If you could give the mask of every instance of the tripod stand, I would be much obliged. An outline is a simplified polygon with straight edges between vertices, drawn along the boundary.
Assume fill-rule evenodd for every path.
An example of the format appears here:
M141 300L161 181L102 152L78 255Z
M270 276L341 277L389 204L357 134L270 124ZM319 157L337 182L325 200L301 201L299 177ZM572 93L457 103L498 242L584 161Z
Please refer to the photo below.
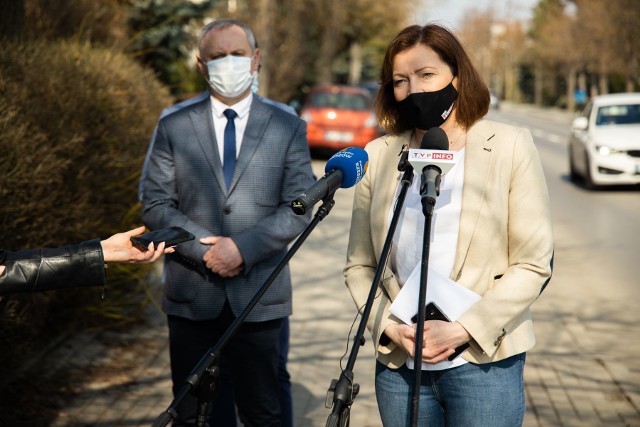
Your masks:
M376 294L386 263L407 191L413 181L413 168L406 162L406 151L402 151L398 168L404 171L401 181L401 187L388 232L365 305L362 311L360 323L354 338L354 343L351 350L346 367L341 373L339 379L333 379L327 393L325 406L333 409L326 422L326 427L345 427L349 426L351 406L359 391L359 385L353 382L353 370L360 346L365 344L364 334L366 326Z
M260 299L268 289L277 276L297 251L320 221L328 215L335 203L334 198L335 191L328 194L322 199L323 203L318 209L313 219L290 248L271 274L243 310L233 322L214 346L208 350L187 378L184 385L166 410L158 416L152 427L164 427L178 416L177 407L189 393L194 394L198 399L198 406L196 426L204 426L209 410L211 402L215 396L219 370L218 363L223 349Z

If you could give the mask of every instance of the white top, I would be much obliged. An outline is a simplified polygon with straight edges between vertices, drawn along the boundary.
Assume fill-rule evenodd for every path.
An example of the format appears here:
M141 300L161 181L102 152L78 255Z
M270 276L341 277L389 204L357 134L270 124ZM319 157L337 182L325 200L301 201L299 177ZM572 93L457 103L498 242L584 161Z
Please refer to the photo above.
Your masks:
M237 116L234 121L236 133L236 159L239 154L245 130L247 125L250 108L252 102L253 94L251 93L245 98L231 106L226 105L211 95L212 114L216 139L221 162L224 164L224 131L227 123L227 119L223 112L227 109L231 108L236 112Z
M441 177L440 194L437 198L432 219L429 255L429 266L445 276L450 276L453 266L458 236L464 178L464 148L460 156L460 161L445 175ZM423 248L423 240L425 217L422 211L420 192L421 176L415 169L412 185L408 190L394 238L390 256L391 267L397 276L400 286L405 283L416 266L421 263ZM389 220L391 220L395 206L392 205L389 215ZM399 183L396 193L396 199L401 187Z

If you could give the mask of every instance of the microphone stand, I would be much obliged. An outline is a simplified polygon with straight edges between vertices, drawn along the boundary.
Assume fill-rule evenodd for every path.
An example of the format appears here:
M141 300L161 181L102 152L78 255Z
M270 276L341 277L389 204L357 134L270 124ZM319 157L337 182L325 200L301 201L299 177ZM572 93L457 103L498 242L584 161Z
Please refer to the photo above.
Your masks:
M233 322L214 346L209 349L186 379L186 383L180 390L167 409L157 417L153 423L153 427L164 427L178 416L177 408L181 401L190 393L196 395L198 399L198 407L196 425L200 427L204 426L207 418L211 403L216 393L216 382L219 376L219 368L217 364L220 359L222 349L232 337L263 295L268 289L277 276L297 251L320 221L328 215L335 203L334 198L335 191L329 193L322 199L323 203L318 209L313 219L290 248L271 274L243 310Z
M441 169L434 165L428 165L423 169L421 186L420 190L423 213L425 216L425 221L423 237L423 249L421 263L420 287L418 299L418 309L416 335L414 355L414 379L412 399L410 425L414 427L418 427L419 409L419 400L422 375L422 356L424 325L426 314L426 299L428 272L428 264L430 249L430 241L432 220L435 203L440 191L441 175Z
M398 168L404 173L401 179L401 189L394 210L388 233L382 250L381 257L376 269L372 283L361 317L346 367L341 373L338 380L332 379L330 387L327 392L325 407L333 409L327 420L326 427L349 427L350 415L350 408L359 391L359 385L353 382L353 370L360 346L365 344L364 334L367 322L390 249L395 231L407 191L413 181L413 169L406 159L408 152L403 150Z

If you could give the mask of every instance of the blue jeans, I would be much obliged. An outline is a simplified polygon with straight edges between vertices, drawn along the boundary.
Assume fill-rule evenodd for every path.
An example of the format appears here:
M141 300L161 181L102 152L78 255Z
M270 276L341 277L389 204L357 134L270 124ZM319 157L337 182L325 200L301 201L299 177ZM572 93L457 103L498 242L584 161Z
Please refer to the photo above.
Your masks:
M526 354L522 353L494 363L478 365L470 363L450 369L438 371L422 371L419 405L419 427L469 427L473 426L512 427L522 425L525 411L524 382L523 374ZM376 368L376 398L384 427L405 427L410 425L414 372L405 365L398 369L391 369L377 361Z

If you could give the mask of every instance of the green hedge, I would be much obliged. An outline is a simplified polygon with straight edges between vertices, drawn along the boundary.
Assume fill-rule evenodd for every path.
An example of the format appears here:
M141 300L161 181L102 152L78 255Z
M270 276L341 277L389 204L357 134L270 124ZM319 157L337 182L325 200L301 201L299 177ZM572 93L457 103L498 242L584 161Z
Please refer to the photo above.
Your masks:
M0 246L13 250L44 246L53 247L99 237L104 238L141 224L137 192L139 176L149 139L160 111L172 103L168 90L158 82L154 75L126 55L105 49L69 42L9 42L4 40L0 42ZM100 302L101 290L93 288L0 297L0 346L1 350L0 378L21 364L31 354L78 325L112 325L135 316L136 308L144 303L147 295L137 282L147 270L140 267L125 266L109 269L106 301Z

